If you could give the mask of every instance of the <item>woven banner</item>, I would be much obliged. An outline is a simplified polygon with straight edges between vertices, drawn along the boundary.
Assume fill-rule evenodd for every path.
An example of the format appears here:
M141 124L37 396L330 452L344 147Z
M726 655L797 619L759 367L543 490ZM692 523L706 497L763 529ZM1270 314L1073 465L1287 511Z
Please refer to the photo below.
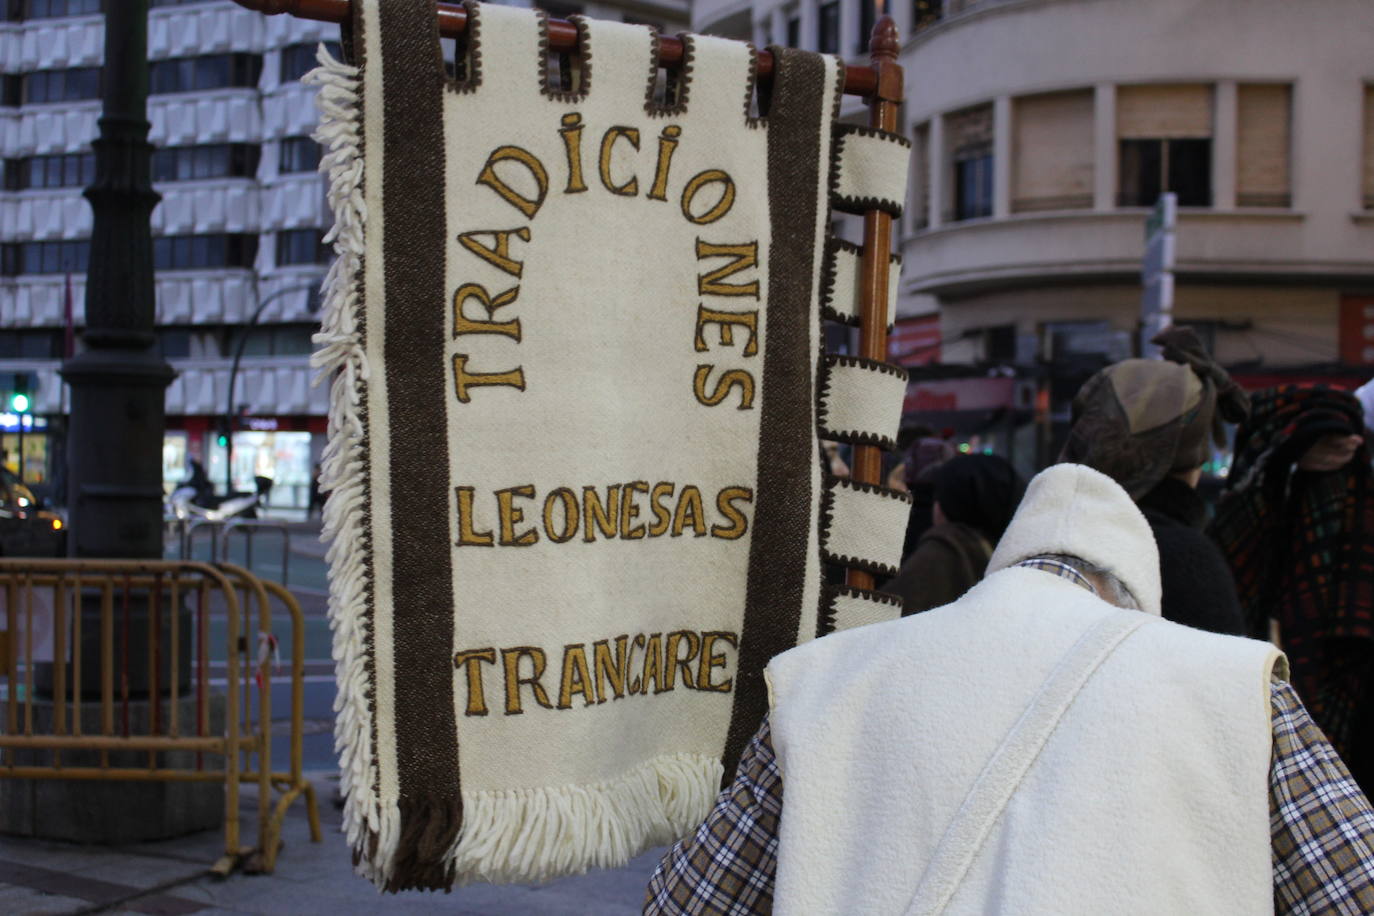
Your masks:
M467 32L446 66L430 0L355 1L353 66L322 56L317 82L337 247L316 360L332 383L331 438L325 459L332 612L340 692L337 736L345 794L345 828L361 871L384 889L437 888L471 880L530 881L623 862L646 847L675 840L701 820L767 706L761 669L773 655L816 634L822 611L822 487L817 430L821 304L842 68L833 57L778 49L764 116L754 116L756 52L744 43L687 35L685 64L664 84L654 32L644 27L579 19L579 50L551 69L542 13L470 3ZM888 537L900 546L904 515Z

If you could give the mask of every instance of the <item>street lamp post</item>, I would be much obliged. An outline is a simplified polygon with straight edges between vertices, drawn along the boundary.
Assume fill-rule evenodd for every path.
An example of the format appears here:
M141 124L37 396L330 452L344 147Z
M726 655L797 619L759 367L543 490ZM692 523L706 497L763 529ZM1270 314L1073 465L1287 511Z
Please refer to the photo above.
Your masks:
M148 0L124 0L106 5L103 109L95 142L96 178L84 192L94 211L86 297L86 351L65 361L61 371L72 392L68 458L69 550L76 557L161 557L162 549L161 447L165 425L165 390L176 374L156 350L154 281L150 216L161 197L151 188L147 111L148 69L146 60Z
M147 111L148 69L146 60L149 0L119 0L105 4L103 107L95 149L96 177L84 193L94 211L86 297L86 351L64 361L61 372L71 391L68 461L69 552L79 558L160 558L163 552L161 454L165 425L165 390L176 374L156 349L151 213L161 197L151 188ZM125 843L169 837L219 825L224 817L222 790L209 783L0 780L0 832L82 842ZM130 647L123 664L126 728L151 731L162 696L151 696L147 647L152 626L159 626L162 646L178 634L180 670L163 672L162 691L173 681L189 686L192 622L188 604L153 617L149 589L126 584L120 620L103 609L99 587L81 589L80 701L100 696L90 686L100 684L102 626L114 628L116 643ZM44 663L33 672L35 716L63 715L52 699L53 665ZM95 751L64 751L63 764L75 767L104 765ZM212 735L223 725L223 700L211 695L207 728ZM75 721L97 722L98 702L81 702ZM133 751L109 754L113 766L136 766ZM178 699L188 720L193 716L185 700Z

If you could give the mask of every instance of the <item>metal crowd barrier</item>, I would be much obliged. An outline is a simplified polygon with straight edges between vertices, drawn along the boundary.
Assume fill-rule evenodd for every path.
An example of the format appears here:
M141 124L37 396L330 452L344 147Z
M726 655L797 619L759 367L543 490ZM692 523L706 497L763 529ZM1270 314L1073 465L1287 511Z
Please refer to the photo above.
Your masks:
M302 773L304 626L299 604L280 584L263 581L239 566L170 560L60 560L17 558L0 560L0 596L5 614L0 630L0 778L33 779L223 782L225 788L224 855L211 869L225 876L237 866L249 872L274 870L284 817L294 800L304 797L312 841L321 842L315 792ZM289 769L285 772L271 771L271 681L276 642L272 634L272 601L283 605L291 618L290 651L291 696ZM220 604L225 616L223 726L213 726L211 682L210 613L212 603ZM240 844L239 788L242 783L258 784L257 846ZM43 663L52 665L43 703L51 702L50 713L35 717L35 676ZM147 651L145 690L132 690L131 648ZM182 720L182 670L189 670L194 722ZM98 659L83 658L83 627L98 626ZM146 766L111 762L111 753L147 753ZM46 765L15 760L21 752L50 751ZM83 728L83 712L98 704L99 729ZM85 697L98 692L100 698L83 702L82 677L93 674L99 687L86 686ZM151 697L147 716L130 716L130 706ZM81 753L89 761L64 763L63 753ZM258 620L255 639L248 633L255 604ZM178 755L183 765L172 764L167 752L189 752ZM146 613L147 625L136 626L136 616ZM131 639L146 640L146 646L130 647ZM272 788L281 793L273 807ZM38 648L51 659L36 659ZM187 659L183 640L191 645Z
M210 519L194 517L168 517L166 521L168 536L175 539L179 559L193 560L198 535L204 531L210 538L210 558L222 562L228 562L232 534L239 531L245 542L244 566L251 570L253 566L254 546L257 534L262 531L275 531L281 538L281 584L289 585L290 547L290 527L287 522L277 519L248 519L235 517L228 519Z

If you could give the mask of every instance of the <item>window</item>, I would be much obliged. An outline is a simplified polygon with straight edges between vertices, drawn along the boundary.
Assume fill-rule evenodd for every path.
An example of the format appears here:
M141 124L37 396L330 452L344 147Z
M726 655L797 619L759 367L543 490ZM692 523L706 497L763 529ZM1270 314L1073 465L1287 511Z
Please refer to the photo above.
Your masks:
M867 52L872 31L876 21L876 0L860 0L860 18L857 50L860 54Z
M318 167L321 156L321 149L318 143L308 137L288 137L281 140L279 168L279 173L290 173L314 171Z
M163 327L156 330L160 353L165 358L185 358L191 356L191 330L183 328L171 328Z
M51 241L16 243L0 246L0 273L7 276L40 274L85 273L89 262L89 240L59 240Z
M97 14L102 11L102 0L27 0L24 4L24 18L53 18Z
M929 124L922 124L912 129L910 136L912 140L911 161L911 203L909 211L913 230L918 231L926 228L929 224L930 203L929 184Z
M154 151L152 162L152 181L157 182L180 181L224 177L252 177L256 175L260 154L260 147L252 144L216 144L165 148Z
M276 240L276 266L307 264L326 264L330 261L331 251L322 243L323 233L316 229L300 229L278 232Z
M20 100L22 104L32 104L82 100L99 98L101 93L101 67L84 67L71 69L37 71L21 75Z
M993 203L993 110L991 104L983 104L944 115L943 160L947 163L944 194L939 203L946 222L991 216Z
M792 16L787 20L786 27L786 45L791 48L796 48L800 47L801 22L799 16Z
M1116 108L1119 161L1118 206L1153 206L1162 192L1171 191L1177 193L1179 205L1188 206L1211 206L1211 169L1214 87L1206 84L1164 84L1118 87Z
M1118 206L1153 206L1164 191L1172 191L1177 194L1179 206L1211 206L1211 139L1124 139L1120 141L1120 153Z
M944 5L943 0L914 0L913 5L912 28L913 33L933 25L942 18Z
M991 144L977 144L956 151L954 162L954 189L955 201L954 220L964 220L991 216L993 203L993 158Z
M5 189L16 190L89 186L95 179L95 158L93 153L74 153L58 155L38 156L7 160L5 164Z
M53 359L62 357L63 332L59 330L48 330L23 330L0 332L0 359Z
M257 249L257 236L249 234L213 234L209 235L166 236L153 239L154 270L196 269L230 267L252 268Z
M1291 86L1287 84L1243 84L1237 87L1237 129L1236 204L1241 207L1271 207L1286 208L1291 206L1289 154L1291 131Z
M246 88L256 87L262 66L262 55L233 53L169 59L150 62L149 68L149 94L164 94L235 87Z
M1094 200L1094 97L1091 89L1023 96L1013 100L1012 142L1011 208L1014 213L1092 208Z
M282 84L298 81L307 73L318 65L316 57L318 44L314 42L307 42L287 46L281 49L280 81ZM332 42L324 42L330 55L341 60L342 54L340 43Z
M23 93L23 77L17 74L6 74L0 77L0 105L7 107L16 107L21 104Z
M304 356L313 352L313 335L317 327L312 324L291 325L287 325L226 328L224 354L234 354L241 345L245 356Z
M831 0L818 6L818 51L822 53L838 53L839 49L840 19L840 3L836 0Z

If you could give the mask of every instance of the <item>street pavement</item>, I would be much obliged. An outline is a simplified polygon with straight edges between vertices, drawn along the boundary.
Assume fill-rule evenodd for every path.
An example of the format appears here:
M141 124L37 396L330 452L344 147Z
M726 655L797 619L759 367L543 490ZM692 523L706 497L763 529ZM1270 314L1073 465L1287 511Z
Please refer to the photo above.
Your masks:
M327 578L318 523L290 524L285 579L304 611L306 668L303 748L304 768L316 787L324 836L322 844L310 843L304 805L298 801L289 812L283 831L284 846L273 875L233 875L221 881L207 872L222 852L223 833L212 831L173 840L122 847L88 846L0 836L0 914L144 913L149 914L355 914L423 912L491 916L619 916L639 913L645 886L663 850L650 850L619 869L594 871L541 885L472 885L444 894L412 892L383 896L352 870L350 853L340 832L340 814L333 803L337 785L337 765L332 746L334 684L327 616ZM241 538L230 543L230 558L265 578L282 581L283 553L277 531L260 533L250 563ZM272 683L273 762L286 761L288 752L290 684L280 675ZM254 787L246 785L242 805L243 828L250 837L257 826ZM223 646L225 622L222 615L211 615L211 645ZM285 656L290 627L284 618L273 622ZM209 540L202 539L194 549L197 559L209 559Z
M349 851L340 830L340 814L330 801L335 785L331 774L314 774L324 835L322 843L310 843L304 806L298 802L288 814L283 831L284 844L272 875L234 874L222 880L207 873L222 851L222 832L210 831L179 839L120 847L90 846L0 837L0 913L12 916L23 914L129 913L134 914L250 914L268 916L434 913L480 916L629 916L640 912L645 886L664 850L650 850L619 869L594 871L540 885L470 885L445 893L408 892L381 896L369 882L353 873ZM256 828L256 801L249 789L242 803L243 830Z

